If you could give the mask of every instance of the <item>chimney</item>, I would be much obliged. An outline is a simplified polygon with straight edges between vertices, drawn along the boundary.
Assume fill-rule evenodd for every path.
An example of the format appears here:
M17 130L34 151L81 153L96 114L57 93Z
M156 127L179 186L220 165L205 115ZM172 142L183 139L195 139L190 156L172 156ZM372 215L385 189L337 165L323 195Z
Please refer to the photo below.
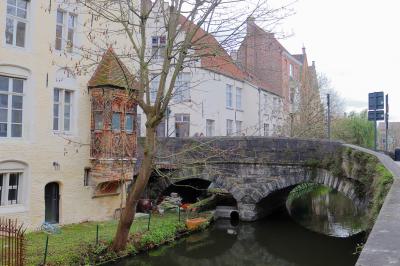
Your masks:
M247 19L247 24L255 24L255 18L253 16L249 16Z
M303 45L302 52L304 56L306 53L306 49Z
M238 59L238 52L236 50L232 50L234 51L231 51L230 55L232 59L232 60L236 62Z
M312 61L312 67L316 68L315 67L315 61Z

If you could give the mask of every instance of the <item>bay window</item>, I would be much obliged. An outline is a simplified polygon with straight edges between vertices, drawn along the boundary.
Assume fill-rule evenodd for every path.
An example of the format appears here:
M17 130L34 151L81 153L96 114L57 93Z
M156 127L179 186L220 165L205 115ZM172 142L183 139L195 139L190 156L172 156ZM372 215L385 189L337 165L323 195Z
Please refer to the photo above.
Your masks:
M23 108L24 86L25 80L19 78L15 78L4 76L0 76L0 137L22 137L23 119Z
M103 112L95 111L93 115L94 117L94 128L96 131L101 130L103 130Z
M6 44L12 45L18 47L25 47L26 43L26 36L28 20L28 0L7 0L6 26L5 31L5 36Z
M112 116L112 130L115 131L120 131L121 129L121 113L115 112L114 112Z
M125 117L125 131L129 133L132 133L134 129L134 118L133 114L126 114Z
M53 130L57 131L70 132L72 125L72 109L73 107L72 102L73 92L65 89L55 88L53 98Z

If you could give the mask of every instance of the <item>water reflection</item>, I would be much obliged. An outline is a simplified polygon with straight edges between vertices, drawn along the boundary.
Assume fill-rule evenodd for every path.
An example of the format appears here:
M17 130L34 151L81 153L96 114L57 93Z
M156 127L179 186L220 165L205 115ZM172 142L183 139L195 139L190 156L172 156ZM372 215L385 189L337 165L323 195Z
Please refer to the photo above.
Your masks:
M236 226L225 220L218 220L210 229L181 240L170 246L163 247L149 253L130 258L116 264L121 266L134 265L188 265L193 266L222 265L263 265L286 266L340 266L354 265L358 256L353 254L356 244L360 242L362 238L360 234L347 238L336 238L313 232L304 228L292 220L286 210L282 209L263 220L252 223L241 223Z
M317 186L303 194L301 193L296 198L287 202L287 207L293 219L305 227L311 230L333 236L342 237L347 237L363 231L363 222L364 214L362 210L358 210L353 204L351 200L339 192L323 186Z

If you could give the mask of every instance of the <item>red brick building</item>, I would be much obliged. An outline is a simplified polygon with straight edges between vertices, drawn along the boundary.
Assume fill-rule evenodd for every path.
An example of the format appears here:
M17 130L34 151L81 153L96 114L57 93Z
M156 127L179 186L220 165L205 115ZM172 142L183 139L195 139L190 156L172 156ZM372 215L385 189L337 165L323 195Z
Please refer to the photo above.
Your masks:
M96 187L95 196L112 195L119 192L120 183L126 180L131 180L133 176L134 166L136 159L136 133L137 103L132 96L135 92L135 84L133 76L110 48L104 55L95 72L88 84L89 93L91 102L91 147L90 151L91 159L90 180Z
M257 25L251 16L247 21L247 33L237 53L237 61L247 72L253 75L264 83L269 91L281 97L283 101L285 114L289 116L287 126L289 128L286 132L290 131L290 135L294 135L293 125L294 121L307 125L315 121L308 121L309 117L314 117L314 114L306 114L310 108L304 108L312 103L317 107L312 109L319 109L321 107L320 103L317 78L316 70L314 60L311 66L309 66L305 47L300 54L291 55L275 37L273 33L267 32ZM323 114L322 113L320 118L323 125ZM304 130L298 130L303 132Z
M269 91L278 95L284 99L285 110L289 112L289 103L294 100L294 90L298 87L301 75L301 67L303 62L300 61L289 53L280 43L275 37L273 33L267 32L255 24L254 18L249 18L247 21L247 33L238 51L238 61L245 70L254 75L269 87Z

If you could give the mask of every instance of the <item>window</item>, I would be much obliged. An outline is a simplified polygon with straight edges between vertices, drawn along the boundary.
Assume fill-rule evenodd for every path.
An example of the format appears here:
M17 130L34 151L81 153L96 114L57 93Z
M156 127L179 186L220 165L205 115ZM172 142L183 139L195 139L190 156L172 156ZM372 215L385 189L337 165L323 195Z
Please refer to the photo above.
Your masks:
M136 120L137 124L137 136L141 136L141 114L137 114L137 122Z
M178 103L191 100L190 99L190 73L179 73L177 77L175 84L175 87L174 100L177 104Z
M19 47L25 47L26 41L26 35L28 19L28 0L7 0L7 12L6 21L5 38L7 44Z
M24 86L25 80L22 79L3 76L0 76L0 137L22 137L23 108L23 100Z
M55 88L53 98L53 130L58 131L71 132L72 108L72 91L62 89L58 88Z
M188 137L190 133L190 115L188 114L176 114L175 117L175 129L176 137Z
M160 74L153 74L152 77L150 84L150 101L154 103L156 99L159 86L160 82Z
M231 136L233 133L233 120L227 119L226 122L226 134L227 136Z
M97 130L103 130L103 113L101 112L94 112L93 117L94 115L94 129Z
M236 109L241 110L242 110L242 89L240 88L236 88Z
M294 88L290 88L290 103L293 104L295 99L295 89Z
M264 123L264 136L269 136L269 124Z
M237 135L241 135L243 133L242 130L242 121L238 121L234 122L236 123L236 129Z
M84 186L89 186L89 181L91 169L90 167L85 167L84 170Z
M206 122L206 136L209 137L210 137L215 135L215 121L213 120L207 119Z
M126 114L125 117L125 131L129 133L132 133L134 129L133 127L134 125L134 119L132 114Z
M165 119L163 119L157 127L156 132L156 136L159 137L165 137L166 130L165 129L166 125L165 124Z
M20 194L21 189L20 185L22 180L22 173L20 172L10 172L6 173L0 173L0 206L11 205L19 204L21 200L22 194L21 192Z
M56 34L55 49L57 50L61 50L65 48L68 52L72 52L72 50L74 43L74 38L76 30L76 23L77 17L75 14L63 11L64 10L57 10L56 23Z
M291 64L289 64L289 76L293 78L293 65Z
M266 111L268 106L268 98L267 94L264 94L263 96L264 100L263 98L264 101L263 105L264 107L264 111Z
M120 113L116 113L114 112L112 116L112 130L115 131L120 131L121 127L121 115Z
M152 36L152 57L155 59L163 58L165 52L166 40L166 36Z
M227 83L226 88L226 107L228 108L232 108L233 106L233 100L232 89L232 85L228 85Z

